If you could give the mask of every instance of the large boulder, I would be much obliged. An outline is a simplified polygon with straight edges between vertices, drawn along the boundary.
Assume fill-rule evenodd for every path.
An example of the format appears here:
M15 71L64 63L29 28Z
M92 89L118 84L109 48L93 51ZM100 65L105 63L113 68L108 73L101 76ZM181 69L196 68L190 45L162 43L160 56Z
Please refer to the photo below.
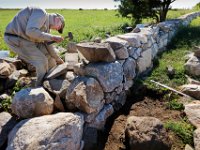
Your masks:
M44 149L53 150L80 150L82 146L83 142L81 141L82 137L84 120L83 116L81 114L65 113L57 113L57 114L38 117L33 118L24 120L17 124L14 129L13 129L9 135L7 150L12 150L16 149L23 150L40 150Z
M45 89L41 87L39 88L32 89L30 88L23 89L16 93L12 101L11 108L13 113L20 117L24 118L28 118L38 116L50 114L53 112L53 104L54 102L50 95L44 90Z
M133 150L170 150L171 146L165 130L161 121L156 118L150 117L140 117L132 116L127 119L125 133L128 140L130 149Z
M93 62L97 62L101 61L106 62L111 62L115 61L115 59L116 57L114 52L110 45L107 43L99 43L89 42L87 43L81 43L77 44L78 51L80 51L80 52L88 61Z

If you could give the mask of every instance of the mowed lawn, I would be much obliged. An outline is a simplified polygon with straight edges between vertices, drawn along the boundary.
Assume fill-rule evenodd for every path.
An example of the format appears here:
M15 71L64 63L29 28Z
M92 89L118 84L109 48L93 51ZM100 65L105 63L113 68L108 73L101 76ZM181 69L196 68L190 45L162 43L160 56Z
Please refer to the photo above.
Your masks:
M115 10L75 10L57 9L55 10L47 10L47 12L54 13L58 13L62 14L65 18L66 22L66 25L64 29L64 34L63 32L62 36L67 36L68 32L72 32L74 37L74 42L79 42L83 40L91 40L97 37L101 37L104 38L107 31L111 33L111 35L115 35L121 33L122 33L121 27L125 24L130 24L131 21L125 18L119 17L115 14L119 13ZM3 34L5 30L6 25L8 24L19 10L0 10L0 50L5 49L3 50L8 49L7 45L4 43L3 38ZM54 34L58 34L57 32L53 31L51 32ZM65 46L65 43L63 43L62 46Z

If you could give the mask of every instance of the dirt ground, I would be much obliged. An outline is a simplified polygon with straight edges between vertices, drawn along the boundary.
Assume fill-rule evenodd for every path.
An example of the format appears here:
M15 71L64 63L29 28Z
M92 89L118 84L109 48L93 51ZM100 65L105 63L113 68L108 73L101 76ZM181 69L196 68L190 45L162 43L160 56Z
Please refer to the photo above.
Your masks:
M120 111L119 113L111 117L106 125L104 134L107 134L107 138L105 140L104 147L101 149L108 150L127 150L124 138L124 133L125 125L127 118L128 117L133 115L138 116L149 116L154 117L160 119L163 123L170 120L179 121L184 114L183 112L168 109L167 107L167 103L166 99L165 102L162 97L163 96L155 96L154 93L149 94L145 93L141 95L147 95L143 97L136 95L132 95L130 98L129 96L125 105ZM173 132L169 131L166 132L168 133L171 143L172 141L172 150L180 150L184 149L185 145L182 142L179 137L176 136ZM153 95L153 97L151 96L149 95Z

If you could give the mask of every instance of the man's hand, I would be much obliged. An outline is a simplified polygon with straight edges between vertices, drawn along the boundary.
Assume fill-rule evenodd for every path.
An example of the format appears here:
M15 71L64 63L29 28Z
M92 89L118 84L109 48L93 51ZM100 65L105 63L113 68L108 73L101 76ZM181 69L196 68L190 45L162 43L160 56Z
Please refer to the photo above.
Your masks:
M65 39L63 37L54 35L54 36L51 37L51 40L57 42L58 43L63 41Z
M60 58L56 60L57 64L63 64L65 62Z

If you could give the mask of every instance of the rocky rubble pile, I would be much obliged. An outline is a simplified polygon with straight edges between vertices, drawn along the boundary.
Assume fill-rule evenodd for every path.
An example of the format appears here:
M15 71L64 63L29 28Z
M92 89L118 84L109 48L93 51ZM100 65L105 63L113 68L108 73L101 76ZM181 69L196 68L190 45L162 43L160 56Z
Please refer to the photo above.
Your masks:
M87 149L91 149L92 145L97 142L96 130L103 130L107 118L120 109L125 103L128 90L134 83L134 79L146 73L152 69L153 63L152 62L158 53L162 52L175 34L179 26L184 25L188 25L190 21L200 15L200 13L192 13L177 19L160 23L156 25L143 28L139 28L139 32L135 33L133 32L108 38L103 41L80 43L76 45L71 44L65 54L65 63L60 65L53 69L46 75L43 83L43 87L31 88L32 82L34 79L30 77L30 67L26 71L21 60L1 59L0 66L0 90L3 97L9 89L13 87L18 81L20 85L29 85L29 87L25 87L13 96L11 108L13 114L21 119L19 123L13 122L12 126L13 129L9 128L4 136L3 140L0 144L6 142L6 138L9 132L7 150L18 149L61 149L78 150L83 148ZM1 123L1 133L3 133L10 119L3 119ZM158 137L157 139L166 139ZM160 135L163 136L162 130ZM128 143L135 143L131 141Z

